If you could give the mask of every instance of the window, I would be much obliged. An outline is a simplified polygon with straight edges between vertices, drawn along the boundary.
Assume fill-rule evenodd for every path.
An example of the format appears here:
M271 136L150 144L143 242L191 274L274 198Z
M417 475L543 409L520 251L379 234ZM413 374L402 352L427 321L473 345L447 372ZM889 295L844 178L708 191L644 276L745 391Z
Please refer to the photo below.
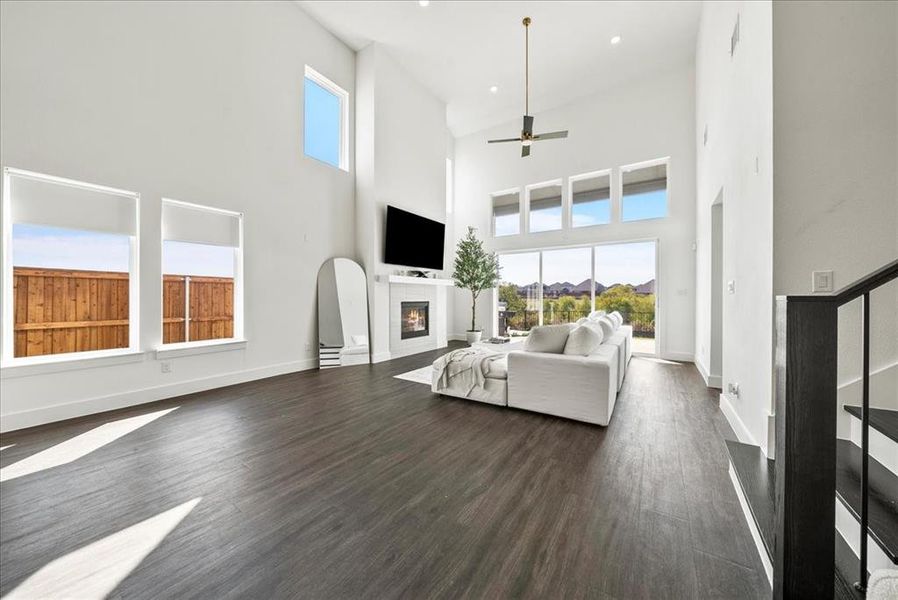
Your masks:
M306 65L304 84L304 152L308 156L344 170L348 170L348 93L310 67Z
M605 172L571 177L570 183L571 209L571 227L584 227L611 223L611 205L610 194L611 184L610 172Z
M70 355L73 359L79 353L135 349L138 345L137 241L138 229L138 194L91 184L8 168L4 170L3 225L4 259L3 272L3 328L2 357L4 362L51 355Z
M163 304L162 308L163 344L173 344L226 339L243 339L242 300L242 215L238 213L165 199L162 212L163 240Z
M497 193L492 196L493 224L493 235L497 237L511 235L515 235L520 233L520 194L518 190Z
M562 187L560 181L547 184L542 184L527 187L529 214L529 233L540 232L558 230L562 229Z
M540 285L540 252L527 252L521 253L503 254L499 256L501 275L498 292L498 331L500 336L526 336L532 327L539 325L541 296Z
M622 222L666 217L667 213L667 160L650 164L633 165L621 168L622 180L622 193L621 200Z
M633 352L651 354L656 352L655 330L656 314L656 241L651 241L637 242L613 243L596 246L594 250L596 290L594 308L608 312L620 311L625 323L633 328Z

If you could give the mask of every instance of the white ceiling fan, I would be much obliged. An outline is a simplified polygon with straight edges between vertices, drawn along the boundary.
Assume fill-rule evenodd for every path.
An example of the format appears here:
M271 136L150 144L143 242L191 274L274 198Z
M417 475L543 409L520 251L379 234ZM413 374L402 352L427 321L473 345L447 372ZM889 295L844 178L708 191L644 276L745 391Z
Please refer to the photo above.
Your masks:
M530 17L525 17L522 22L525 28L525 113L523 117L523 125L520 137L491 140L487 143L521 142L521 156L526 157L530 155L530 147L533 142L549 139L567 138L568 130L537 134L533 134L533 124L534 118L528 114L529 112L529 27L532 21Z

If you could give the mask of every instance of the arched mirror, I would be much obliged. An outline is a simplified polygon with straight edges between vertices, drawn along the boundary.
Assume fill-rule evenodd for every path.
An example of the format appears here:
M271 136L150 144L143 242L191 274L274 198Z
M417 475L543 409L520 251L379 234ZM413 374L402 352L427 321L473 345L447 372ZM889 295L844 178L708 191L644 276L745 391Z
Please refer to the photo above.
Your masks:
M356 262L345 258L334 258L325 262L319 270L318 282L319 365L321 369L369 363L369 338L367 288L367 283L364 271Z

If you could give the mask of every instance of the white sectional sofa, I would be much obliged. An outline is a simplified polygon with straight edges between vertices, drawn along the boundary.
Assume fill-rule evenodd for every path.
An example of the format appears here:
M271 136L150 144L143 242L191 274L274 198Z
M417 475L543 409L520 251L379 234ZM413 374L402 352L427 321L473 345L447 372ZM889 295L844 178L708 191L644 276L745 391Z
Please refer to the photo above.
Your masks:
M632 352L632 327L621 325L621 316L593 313L587 323L545 326L532 330L523 351L510 351L504 359L490 362L482 387L476 386L470 390L442 388L438 385L439 374L435 367L432 388L437 393L533 411L606 426L610 422L618 392L622 385ZM587 351L574 353L566 341L578 326L602 331L601 342Z

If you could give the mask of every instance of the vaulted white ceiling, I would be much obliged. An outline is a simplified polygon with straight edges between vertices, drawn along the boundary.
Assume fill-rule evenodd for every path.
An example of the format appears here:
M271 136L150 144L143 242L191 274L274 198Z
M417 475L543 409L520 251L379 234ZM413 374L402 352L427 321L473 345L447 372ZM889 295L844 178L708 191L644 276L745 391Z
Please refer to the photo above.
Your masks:
M416 0L355 2L327 0L323 1L299 1L300 6L355 50L377 41L414 77L447 104L447 123L456 137L514 119L523 114L524 68L524 29L521 22L524 15L533 18L530 35L531 114L559 106L606 89L689 64L693 59L701 3L696 1L641 2L489 1L460 1L434 0L422 8ZM609 40L618 34L623 39L615 46ZM489 90L494 85L500 89L494 95Z

